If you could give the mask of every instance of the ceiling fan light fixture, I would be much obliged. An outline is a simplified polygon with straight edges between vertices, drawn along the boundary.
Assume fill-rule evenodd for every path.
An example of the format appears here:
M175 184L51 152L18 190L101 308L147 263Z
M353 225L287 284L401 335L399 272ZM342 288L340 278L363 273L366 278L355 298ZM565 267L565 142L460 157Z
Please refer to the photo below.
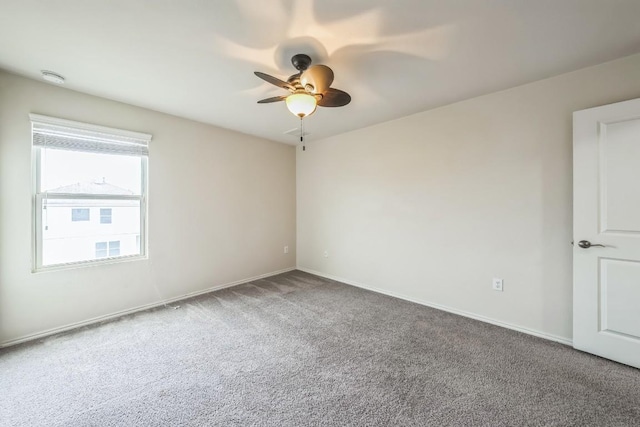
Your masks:
M317 105L317 101L315 97L306 93L295 93L290 95L286 99L286 103L287 107L291 113L298 117L303 118L312 114L315 112Z

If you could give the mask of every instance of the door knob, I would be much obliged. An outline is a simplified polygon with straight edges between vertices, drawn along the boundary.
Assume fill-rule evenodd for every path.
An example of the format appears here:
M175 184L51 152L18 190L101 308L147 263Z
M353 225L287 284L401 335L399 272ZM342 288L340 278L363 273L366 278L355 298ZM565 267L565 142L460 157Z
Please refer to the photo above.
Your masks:
M582 248L587 249L591 247L605 247L605 245L599 244L593 244L590 242L586 240L582 240L578 242L578 246Z

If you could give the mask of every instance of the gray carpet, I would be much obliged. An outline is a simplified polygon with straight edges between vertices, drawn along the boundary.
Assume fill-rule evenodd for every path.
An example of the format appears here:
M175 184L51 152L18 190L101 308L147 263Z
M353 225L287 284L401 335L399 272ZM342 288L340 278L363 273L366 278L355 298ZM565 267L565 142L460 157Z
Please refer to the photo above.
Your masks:
M178 310L162 308L124 317L117 320L0 351L0 424L4 426L425 426L640 426L640 371L573 350L569 347L295 271L184 301Z

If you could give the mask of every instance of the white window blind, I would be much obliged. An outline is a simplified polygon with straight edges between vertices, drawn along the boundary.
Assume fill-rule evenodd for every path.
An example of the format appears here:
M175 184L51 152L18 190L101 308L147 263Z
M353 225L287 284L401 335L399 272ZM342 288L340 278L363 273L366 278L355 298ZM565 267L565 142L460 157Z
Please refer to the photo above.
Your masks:
M148 145L152 135L136 132L123 130L90 124L55 118L36 114L30 114L32 126L33 143L34 147L42 147L109 154L117 154L141 156L148 156Z

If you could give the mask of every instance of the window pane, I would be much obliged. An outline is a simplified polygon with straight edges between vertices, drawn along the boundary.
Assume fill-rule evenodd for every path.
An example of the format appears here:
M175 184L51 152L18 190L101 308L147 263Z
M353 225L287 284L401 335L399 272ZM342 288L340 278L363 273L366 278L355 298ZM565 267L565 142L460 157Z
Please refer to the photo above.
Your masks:
M103 258L107 256L107 242L97 242L95 245L95 257L98 258Z
M44 199L42 213L42 266L91 260L108 257L138 255L140 251L137 241L137 236L141 234L140 223L140 200L107 200L91 199L87 200L69 199ZM90 221L72 221L72 213L74 209L90 211ZM100 209L111 209L113 222L106 227L100 223Z
M80 208L78 209L72 209L71 211L72 217L72 221L89 221L90 219L90 210L87 208Z
M110 241L109 244L109 255L110 257L119 256L120 254L120 241Z
M47 148L42 148L41 153L41 192L78 194L125 195L141 195L141 170L142 158L134 156L81 152Z
M111 208L101 208L100 211L100 223L103 224L111 224L112 222L112 212Z

